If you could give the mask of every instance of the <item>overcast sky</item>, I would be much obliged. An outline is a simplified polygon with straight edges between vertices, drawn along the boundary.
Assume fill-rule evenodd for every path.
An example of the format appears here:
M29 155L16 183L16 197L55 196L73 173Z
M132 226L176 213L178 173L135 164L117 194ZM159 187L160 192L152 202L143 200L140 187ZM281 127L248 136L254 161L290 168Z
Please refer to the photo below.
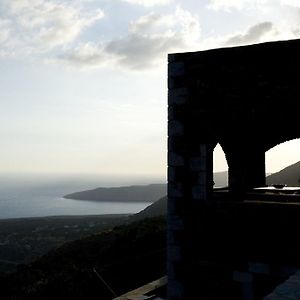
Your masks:
M199 50L255 43L273 40L293 39L300 36L300 0L210 0L204 1L176 0L0 0L0 147L0 172L30 172L132 174L166 176L167 92L166 77L167 53ZM276 171L289 164L299 160L299 144L294 142L289 145L282 145L282 149L267 156L268 171ZM223 158L216 154L216 171L226 169Z

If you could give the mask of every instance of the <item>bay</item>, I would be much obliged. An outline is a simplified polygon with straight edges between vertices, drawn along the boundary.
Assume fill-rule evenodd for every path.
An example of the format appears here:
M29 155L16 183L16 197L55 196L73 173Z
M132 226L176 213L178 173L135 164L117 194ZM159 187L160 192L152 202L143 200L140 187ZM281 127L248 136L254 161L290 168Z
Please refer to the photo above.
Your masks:
M115 214L130 214L139 212L152 203L140 202L136 203L128 202L100 202L84 201L67 199L59 197L40 196L38 197L24 197L24 199L18 198L12 198L0 199L0 219L35 217L51 216L68 215L92 215Z
M130 178L126 177L112 178L97 176L69 176L65 175L61 176L30 175L6 176L0 174L0 219L52 216L67 215L91 215L114 214L130 214L139 212L151 204L148 202L140 202L136 203L130 202L104 202L82 201L62 198L66 194L78 191L100 187L122 186L136 184L146 184L153 183L153 178Z

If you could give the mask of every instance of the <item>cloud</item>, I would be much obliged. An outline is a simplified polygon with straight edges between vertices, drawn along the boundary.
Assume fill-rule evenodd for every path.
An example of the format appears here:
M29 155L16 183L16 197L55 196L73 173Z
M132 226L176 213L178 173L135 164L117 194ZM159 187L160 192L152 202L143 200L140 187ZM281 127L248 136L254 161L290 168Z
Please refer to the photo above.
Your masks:
M123 66L130 69L145 69L154 67L159 65L162 60L166 58L166 53L172 49L175 49L174 45L178 46L182 46L183 41L180 35L176 34L164 35L165 34L149 35L150 36L135 34L131 34L126 37L122 39L112 41L107 45L105 50L109 53L113 54L117 57L117 61L119 65Z
M107 61L111 65L124 67L128 69L139 70L160 67L162 63L166 61L167 53L171 52L190 51L196 48L199 42L200 34L200 25L198 19L193 16L189 11L183 9L178 6L174 14L170 14L166 15L153 13L140 17L136 21L131 23L128 34L120 38L112 40L104 45L98 46L89 44L83 45L74 51L65 54L62 58L67 63L83 67L93 67L107 65Z
M88 42L90 43L80 44L72 51L59 56L55 59L50 59L49 62L63 62L71 66L80 68L85 69L90 69L97 68L109 65L114 65L116 58L114 55L109 55L102 46L94 43Z
M268 22L262 22L254 25L244 30L234 34L226 35L217 35L211 36L201 40L200 50L216 49L217 48L231 46L229 47L251 44L273 41L293 39L297 38L297 35L300 36L300 25L294 24L287 22L276 23ZM299 11L299 17L300 15L300 9Z
M167 27L173 26L176 22L175 15L163 15L156 13L153 12L147 15L143 16L142 16L137 20L135 22L131 22L130 27L130 31L133 32L137 32L142 33L151 32L151 30L156 29L164 29L164 27L169 26Z
M10 33L11 30L9 21L1 19L0 20L0 44L2 44L6 42L8 40Z
M300 7L300 4L298 0L282 0L279 2L283 5L291 6L296 7Z
M92 12L88 12L81 9L70 4L51 0L1 0L0 9L5 12L10 19L14 26L14 36L19 39L19 44L23 44L24 48L31 48L38 52L40 50L47 51L53 47L66 45L72 42L87 28L105 16L102 10L97 10Z
M94 14L79 15L77 11L72 8L65 9L67 8L59 6L55 10L49 17L50 20L46 22L46 26L41 29L39 33L39 38L42 43L50 47L60 45L67 44L71 42L77 38L83 30L90 26L98 20L104 17L103 11L99 10L93 13Z
M158 5L165 5L170 3L174 0L122 0L120 1L126 2L131 4L135 4L140 5L147 7L150 7Z
M11 36L13 31L11 22L9 20L0 18L0 58L14 55L14 51L13 47L15 43L14 39Z
M271 32L274 28L273 24L270 22L263 22L261 23L255 24L255 25L251 27L244 33L240 33L232 36L227 39L224 43L224 45L242 45L260 42L262 37L264 37L266 34ZM273 32L276 34L276 31Z
M216 10L225 10L229 11L233 9L237 9L240 10L246 8L257 8L269 2L271 0L210 0L211 3L207 6L210 8Z

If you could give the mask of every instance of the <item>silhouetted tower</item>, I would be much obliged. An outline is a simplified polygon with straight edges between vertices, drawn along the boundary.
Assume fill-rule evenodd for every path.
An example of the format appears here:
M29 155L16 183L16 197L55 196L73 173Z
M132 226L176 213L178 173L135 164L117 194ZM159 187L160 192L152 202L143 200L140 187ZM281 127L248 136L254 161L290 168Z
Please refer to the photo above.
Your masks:
M196 234L195 226L204 208L213 207L215 203L213 193L213 149L219 142L225 153L229 168L229 200L242 201L245 194L254 187L265 185L265 152L279 143L299 137L299 125L298 108L300 93L299 72L300 68L300 40L289 41L268 43L248 46L169 55L168 82L169 93L168 98L168 300L201 299L201 297L195 298L195 290L201 289L201 269L199 265L202 259L201 246L201 236Z

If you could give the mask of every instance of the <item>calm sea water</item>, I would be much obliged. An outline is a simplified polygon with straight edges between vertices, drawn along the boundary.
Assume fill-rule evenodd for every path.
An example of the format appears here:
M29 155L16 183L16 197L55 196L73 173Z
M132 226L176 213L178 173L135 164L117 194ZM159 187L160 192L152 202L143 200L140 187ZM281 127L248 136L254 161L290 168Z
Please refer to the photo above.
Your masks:
M152 203L130 203L81 201L68 199L64 199L63 196L69 193L98 187L121 186L162 182L162 180L153 178L137 178L121 177L87 176L70 176L66 175L62 176L46 175L30 175L26 174L20 175L12 175L0 174L0 219L11 218L30 217L63 215L79 215L102 214L137 213Z

